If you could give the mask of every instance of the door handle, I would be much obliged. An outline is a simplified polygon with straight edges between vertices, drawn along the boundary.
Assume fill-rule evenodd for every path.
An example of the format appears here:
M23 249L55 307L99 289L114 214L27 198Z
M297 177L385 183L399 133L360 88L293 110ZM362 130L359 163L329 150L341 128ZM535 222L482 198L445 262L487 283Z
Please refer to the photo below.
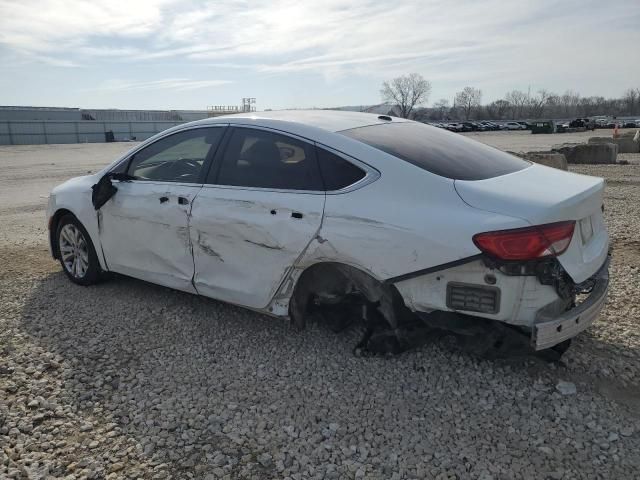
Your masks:
M163 196L159 198L160 203L162 204L168 201L169 200L168 197L164 196Z
M292 218L300 219L303 218L303 214L299 212L292 212L291 215Z
M178 199L178 203L181 205L185 205L189 204L189 200L185 197L179 196Z

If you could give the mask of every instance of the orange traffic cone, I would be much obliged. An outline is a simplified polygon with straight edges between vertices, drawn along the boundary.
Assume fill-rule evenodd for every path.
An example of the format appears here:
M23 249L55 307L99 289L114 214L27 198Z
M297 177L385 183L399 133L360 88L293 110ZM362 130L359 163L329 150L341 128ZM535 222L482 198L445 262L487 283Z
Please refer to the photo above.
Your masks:
M618 128L618 124L617 121L614 125L613 138L618 138L619 134Z

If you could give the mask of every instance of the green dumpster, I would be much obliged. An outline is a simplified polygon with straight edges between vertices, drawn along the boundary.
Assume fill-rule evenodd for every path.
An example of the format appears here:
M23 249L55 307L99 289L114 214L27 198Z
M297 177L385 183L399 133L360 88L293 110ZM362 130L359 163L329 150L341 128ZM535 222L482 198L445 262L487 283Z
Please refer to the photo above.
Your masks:
M532 134L553 133L555 132L555 125L554 121L550 120L548 121L538 121L532 122L531 132Z

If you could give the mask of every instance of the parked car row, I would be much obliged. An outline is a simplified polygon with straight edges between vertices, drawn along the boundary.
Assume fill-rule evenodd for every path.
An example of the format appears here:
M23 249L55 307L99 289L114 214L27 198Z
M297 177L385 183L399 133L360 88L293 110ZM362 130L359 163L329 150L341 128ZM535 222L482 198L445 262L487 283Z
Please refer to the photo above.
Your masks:
M595 128L606 129L612 129L617 127L620 128L640 128L640 119L629 119L625 120L609 119L596 119L594 123L595 123Z
M500 122L490 121L466 121L462 122L430 122L427 124L454 132L492 131L505 130L513 131L524 130L532 130L533 123L522 121L504 121ZM616 127L621 128L640 128L640 119L632 120L598 119L588 118L579 118L569 121L556 123L557 132L569 131L573 128L584 128L587 130L593 130L597 128L607 128L611 129Z
M524 130L531 129L531 124L523 121L494 122L486 121L467 121L463 122L431 123L428 124L436 127L445 129L454 132L488 131L507 130Z
M593 131L596 127L596 123L593 119L585 118L577 118L572 120L556 124L556 133L563 133L575 131L583 131L589 130Z

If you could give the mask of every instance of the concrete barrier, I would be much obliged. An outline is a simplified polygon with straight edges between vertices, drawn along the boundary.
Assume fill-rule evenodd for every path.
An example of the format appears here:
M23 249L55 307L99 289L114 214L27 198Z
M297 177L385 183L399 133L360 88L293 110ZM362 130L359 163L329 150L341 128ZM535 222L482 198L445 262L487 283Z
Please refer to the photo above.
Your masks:
M564 154L552 151L543 151L521 152L515 152L509 151L509 153L535 163L563 170L568 170L567 160Z
M568 163L566 158L564 154L556 152L528 152L523 155L523 158L535 163L559 169L564 170L568 170Z
M633 138L634 134L629 136L625 135L621 137L615 139L611 137L591 137L588 141L589 144L603 144L607 143L612 144L616 144L618 147L618 153L640 153L640 143L634 141Z
M594 143L590 144L565 144L553 148L553 151L564 154L569 164L615 164L618 151L618 145L614 143Z
M632 129L634 130L627 131L620 134L620 137L624 138L628 137L632 138L635 136L636 132L640 130L640 129Z

